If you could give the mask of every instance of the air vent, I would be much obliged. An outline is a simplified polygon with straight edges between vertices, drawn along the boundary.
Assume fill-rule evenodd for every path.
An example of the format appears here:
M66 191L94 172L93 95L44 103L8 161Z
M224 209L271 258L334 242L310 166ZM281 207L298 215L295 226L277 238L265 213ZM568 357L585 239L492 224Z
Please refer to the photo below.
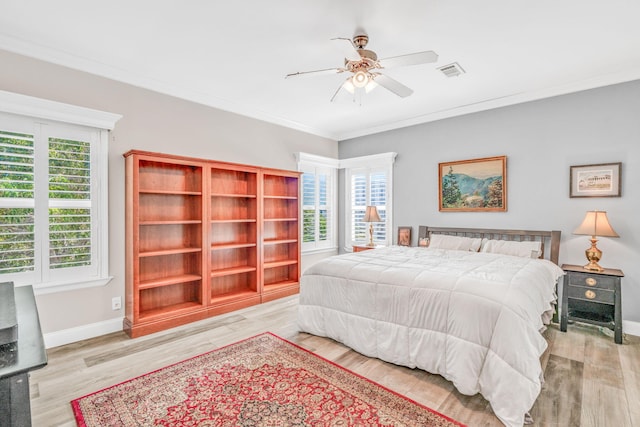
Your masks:
M455 77L465 73L465 72L460 65L456 62L437 68L447 77Z

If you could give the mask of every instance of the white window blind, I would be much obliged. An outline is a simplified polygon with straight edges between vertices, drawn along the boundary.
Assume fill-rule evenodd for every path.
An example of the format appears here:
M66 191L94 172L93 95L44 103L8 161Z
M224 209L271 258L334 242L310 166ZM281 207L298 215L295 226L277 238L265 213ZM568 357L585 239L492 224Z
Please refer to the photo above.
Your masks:
M376 207L382 222L373 223L374 234L373 239L376 244L387 244L387 173L383 170L377 170L364 169L351 171L351 193L352 197L351 212L351 241L362 243L369 241L369 224L363 221L367 205Z
M0 281L14 281L16 285L31 284L38 290L71 285L86 286L90 283L108 280L106 273L106 197L104 183L106 176L105 148L107 131L83 126L67 125L5 114L0 114Z
M345 195L346 217L345 226L346 233L345 244L348 250L355 244L363 244L369 241L369 224L363 221L367 206L376 206L382 222L372 223L374 230L373 239L375 244L388 245L391 241L391 212L392 198L391 193L392 185L392 167L395 157L395 153L387 153L379 155L348 159L341 161L341 166L345 166Z
M329 227L333 228L332 220L333 216L333 211L330 219L329 215L329 199L328 184L330 180L329 170L324 173L319 172L316 177L317 181L318 197L317 209L319 213L318 218L318 224L317 228L318 241L323 242L327 241L329 237L328 231Z
M366 171L353 171L351 177L351 192L352 196L351 209L351 239L354 243L359 241L363 242L367 240L367 226L363 221L367 204L367 192L368 182Z
M299 170L303 172L301 190L303 218L302 239L302 250L307 251L336 248L336 212L337 208L336 201L336 174L337 160L299 153Z
M0 277L10 274L34 271L35 267L34 201L34 139L33 135L8 131L0 129Z
M316 209L315 204L316 196L315 179L315 175L311 173L304 173L302 177L303 219L303 243L314 242L315 240Z
M49 268L66 268L92 265L91 197L91 144L86 141L76 141L49 137Z

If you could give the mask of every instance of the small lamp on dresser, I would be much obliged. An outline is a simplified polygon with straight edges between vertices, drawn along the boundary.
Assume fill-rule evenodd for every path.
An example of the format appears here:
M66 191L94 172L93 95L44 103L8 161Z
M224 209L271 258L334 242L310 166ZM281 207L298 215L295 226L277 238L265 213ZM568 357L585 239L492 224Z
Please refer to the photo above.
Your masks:
M370 239L366 246L374 247L375 245L373 238L373 222L380 222L382 221L377 210L376 206L367 206L363 220L365 222L369 222L369 235Z
M584 251L589 263L583 267L588 270L601 272L604 270L598 263L602 256L602 251L596 247L597 240L597 236L610 237L619 237L619 235L614 231L609 222L605 211L588 211L582 223L573 233L577 235L590 235L591 247Z

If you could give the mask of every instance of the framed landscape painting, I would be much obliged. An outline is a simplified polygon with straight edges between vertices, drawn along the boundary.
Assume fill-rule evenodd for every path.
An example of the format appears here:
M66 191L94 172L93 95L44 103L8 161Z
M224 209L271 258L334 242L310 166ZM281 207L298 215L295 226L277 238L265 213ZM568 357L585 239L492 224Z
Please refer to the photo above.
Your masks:
M455 212L467 211L472 212L506 212L507 206L506 156L498 156L476 159L439 163L439 210Z

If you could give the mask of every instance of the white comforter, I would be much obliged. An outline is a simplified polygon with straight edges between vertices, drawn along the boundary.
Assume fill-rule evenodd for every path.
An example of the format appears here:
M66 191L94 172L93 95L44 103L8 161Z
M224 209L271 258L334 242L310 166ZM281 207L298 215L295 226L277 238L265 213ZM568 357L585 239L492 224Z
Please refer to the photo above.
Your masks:
M564 272L550 261L494 254L422 248L390 247L327 258L307 269L301 280L298 322L301 330L316 335L330 337L365 355L378 358L395 364L418 368L441 375L452 382L461 393L471 395L480 392L490 403L496 415L506 426L523 426L525 412L531 409L541 389L542 371L539 358L548 346L540 331L552 312L555 299L555 283Z

